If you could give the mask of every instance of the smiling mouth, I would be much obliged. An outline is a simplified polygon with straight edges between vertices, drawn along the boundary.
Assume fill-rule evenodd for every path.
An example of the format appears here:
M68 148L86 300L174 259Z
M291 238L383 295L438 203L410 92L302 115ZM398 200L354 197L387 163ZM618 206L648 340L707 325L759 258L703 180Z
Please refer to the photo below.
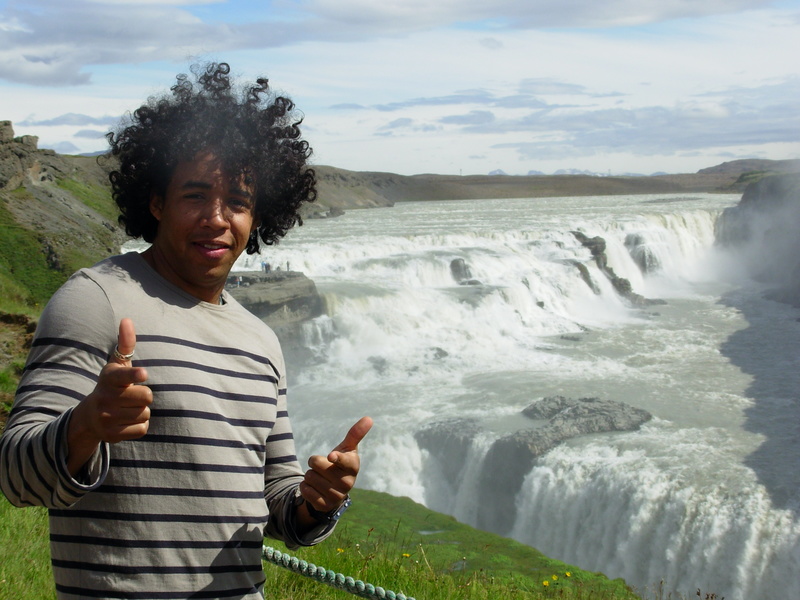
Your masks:
M209 243L197 242L196 245L208 250L213 250L211 251L218 250L226 249L229 247L225 244L213 243Z

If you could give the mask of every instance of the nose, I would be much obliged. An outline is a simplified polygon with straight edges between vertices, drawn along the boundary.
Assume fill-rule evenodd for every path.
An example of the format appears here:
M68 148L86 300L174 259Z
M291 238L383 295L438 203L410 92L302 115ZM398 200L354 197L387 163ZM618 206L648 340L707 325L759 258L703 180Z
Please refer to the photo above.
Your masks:
M220 227L226 227L228 224L228 218L226 204L220 197L212 197L204 204L203 220L211 226Z

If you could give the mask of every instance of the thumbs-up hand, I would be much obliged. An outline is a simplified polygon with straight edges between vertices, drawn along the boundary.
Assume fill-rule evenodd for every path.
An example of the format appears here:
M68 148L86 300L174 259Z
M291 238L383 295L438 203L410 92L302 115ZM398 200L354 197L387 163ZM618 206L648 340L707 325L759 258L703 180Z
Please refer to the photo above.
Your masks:
M71 474L76 473L95 451L101 442L116 443L120 441L140 438L147 433L150 416L149 406L152 402L152 390L140 384L147 380L147 373L144 368L132 366L130 359L134 352L136 341L135 327L131 319L121 319L116 350L100 373L94 390L73 409L70 419L68 434L69 451L67 465Z
M341 506L350 490L354 487L360 467L360 460L357 450L359 444L373 426L371 417L363 417L350 428L343 441L326 456L314 455L309 458L308 464L310 468L305 474L304 480L300 485L300 493L313 508L321 512L330 512ZM306 524L314 522L306 510L298 514Z

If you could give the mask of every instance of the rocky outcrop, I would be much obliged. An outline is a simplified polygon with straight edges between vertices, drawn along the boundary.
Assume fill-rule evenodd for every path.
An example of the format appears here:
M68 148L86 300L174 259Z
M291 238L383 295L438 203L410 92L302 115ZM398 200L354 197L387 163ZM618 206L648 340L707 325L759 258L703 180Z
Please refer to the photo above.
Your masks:
M608 264L606 253L606 243L603 237L597 236L590 238L581 232L577 231L571 232L579 242L590 251L593 258L600 271L607 277L618 294L635 306L641 307L666 303L661 299L649 299L635 293L629 280L618 276ZM581 276L597 295L599 289L592 280L588 270L579 268Z
M515 519L515 499L525 477L532 469L536 459L564 441L582 435L622 431L634 431L653 417L648 412L619 402L594 398L571 399L560 396L545 397L523 409L522 414L531 421L531 427L524 427L513 433L495 439L487 452L481 467L483 473L478 491L480 505L491 505L496 508L491 511L481 511L477 518L479 528L503 534L507 534ZM474 419L456 419L436 422L418 431L415 435L418 444L437 458L443 475L451 486L457 486L463 470L463 457L467 456L477 437L491 435Z
M800 228L800 173L767 176L747 187L740 201L736 206L725 209L716 224L716 243L731 250L738 259L740 269L771 288L767 295L775 300L800 306L800 238L797 233Z
M618 402L591 397L574 400L561 396L551 396L536 402L523 409L522 414L533 420L548 420L548 428L557 428L567 437L603 432L636 430L644 423L651 419L651 415L647 411Z
M460 285L481 285L481 282L473 277L470 269L466 262L463 258L456 258L451 261L450 266L451 275L456 282Z
M236 272L229 277L226 289L246 308L274 328L285 328L297 325L325 313L323 299L318 293L314 282L302 273L290 271L273 271L269 273L255 272Z
M325 314L325 304L313 281L301 273L290 271L272 271L268 273L262 272L237 272L230 276L226 288L243 306L267 323L277 335L280 340L285 360L296 368L301 365L313 363L320 359L315 352L312 344L307 343L303 325L314 318Z
M38 139L34 136L23 136L18 138L14 136L13 124L9 121L0 121L0 188L14 189L22 185L27 178L38 179L42 176L42 166L37 154Z
M43 304L56 287L78 268L88 266L107 256L118 252L126 237L115 223L107 173L97 162L96 158L60 156L51 150L38 149L38 139L33 136L15 137L12 123L0 121L0 217L6 226L16 228L14 233L19 245L6 245L0 257L6 264L18 265L6 275L18 279L21 292L18 301L32 305ZM18 256L19 251L31 255L24 267ZM38 271L25 273L21 270L29 267Z
M482 430L477 419L467 418L455 418L435 422L431 425L416 432L415 437L420 447L430 451L440 458L449 457L466 457L476 437ZM465 465L465 460L440 460L439 464L445 479L452 484L458 482L462 478Z
M637 233L631 233L626 236L624 244L629 254L639 268L642 273L647 274L656 272L662 268L661 262L656 253L653 252L645 237Z

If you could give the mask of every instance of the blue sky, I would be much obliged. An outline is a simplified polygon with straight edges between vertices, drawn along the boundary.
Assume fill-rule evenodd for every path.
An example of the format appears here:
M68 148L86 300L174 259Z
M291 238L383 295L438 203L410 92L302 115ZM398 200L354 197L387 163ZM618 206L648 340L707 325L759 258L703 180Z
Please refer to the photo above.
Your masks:
M736 158L800 159L800 0L493 0L166 0L0 0L0 118L13 121L16 135L39 135L40 146L73 153L104 150L103 134L150 95L164 91L193 61L227 61L245 82L265 74L276 89L289 94L305 115L305 135L315 149L314 162L350 169L403 173L486 173L499 168L512 175L574 168L606 173L690 172Z

